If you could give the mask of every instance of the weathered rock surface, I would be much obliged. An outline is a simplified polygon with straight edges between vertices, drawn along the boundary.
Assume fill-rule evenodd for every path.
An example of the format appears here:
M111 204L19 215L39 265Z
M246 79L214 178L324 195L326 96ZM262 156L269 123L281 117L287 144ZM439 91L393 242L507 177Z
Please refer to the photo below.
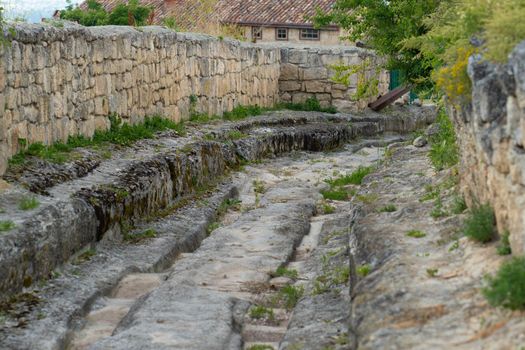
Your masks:
M495 211L499 233L509 230L512 251L517 254L525 254L525 180L524 176L525 164L525 91L523 79L525 75L525 41L518 45L510 56L508 64L496 65L474 57L469 61L469 75L472 81L472 104L457 110L450 108L458 134L459 147L461 154L461 182L462 190L469 204L477 202L482 203L489 202Z

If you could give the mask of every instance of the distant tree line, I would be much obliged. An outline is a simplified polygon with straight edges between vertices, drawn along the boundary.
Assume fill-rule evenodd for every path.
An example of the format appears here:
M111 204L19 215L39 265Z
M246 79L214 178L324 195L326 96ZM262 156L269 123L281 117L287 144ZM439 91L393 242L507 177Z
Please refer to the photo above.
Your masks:
M152 23L153 14L153 8L149 6L144 6L140 5L139 0L129 0L128 4L122 3L118 4L113 10L107 11L97 0L87 0L85 9L71 3L71 0L68 0L68 6L60 12L60 18L66 20L73 21L85 26L118 25L143 26Z

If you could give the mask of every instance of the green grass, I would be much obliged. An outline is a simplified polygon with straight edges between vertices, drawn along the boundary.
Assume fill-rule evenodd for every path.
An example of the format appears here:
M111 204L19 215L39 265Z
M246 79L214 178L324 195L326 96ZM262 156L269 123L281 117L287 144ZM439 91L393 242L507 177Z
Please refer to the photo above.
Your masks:
M322 203L321 206L321 208L324 214L331 214L335 212L336 208L333 206L327 203Z
M272 346L264 344L257 344L249 347L248 350L274 350L274 348Z
M85 262L90 261L92 257L96 255L96 251L93 249L88 249L73 260L72 263L74 265L79 265Z
M15 228L16 226L14 222L10 220L3 220L1 221L0 222L0 232L4 232L9 231Z
M246 118L250 116L255 116L260 115L265 112L271 110L270 108L262 108L256 105L252 106L239 106L235 107L232 111L226 112L223 113L223 119L225 120L232 121L241 120Z
M444 108L441 108L436 119L436 123L440 126L440 131L436 134L430 137L431 148L429 152L429 158L434 168L438 171L452 166L458 163L459 157L458 148L456 142L456 137L453 124L445 112Z
M142 232L134 234L125 234L124 236L124 240L131 243L136 243L149 238L154 238L157 236L157 232L153 229L150 228Z
M378 200L379 195L375 193L368 193L366 194L361 194L356 196L356 199L360 201L365 204L371 204Z
M336 188L328 190L323 190L320 192L323 196L324 199L332 200L345 201L349 199L350 195L349 191L343 188Z
M296 279L298 278L298 274L297 270L293 269L288 269L284 267L278 267L276 271L271 273L271 277L287 277L292 279Z
M226 134L226 138L230 140L238 140L246 137L249 135L247 135L242 132L238 130L231 130Z
M397 208L394 204L389 204L382 207L377 211L382 212L394 212L398 209Z
M448 216L448 213L444 210L441 198L439 195L434 202L434 207L430 215L435 219L443 217Z
M257 319L268 318L269 320L273 320L274 318L274 314L273 309L269 308L259 305L255 306L250 309L250 317L253 319Z
M331 186L334 187L338 187L347 185L351 184L358 185L362 184L363 178L374 171L374 167L368 166L370 167L359 166L356 170L349 174L333 179L324 180Z
M58 142L48 146L38 143L32 144L14 156L9 161L9 165L18 165L22 164L26 161L27 157L32 156L47 160L54 163L65 163L73 158L71 152L80 147L95 147L107 143L115 144L123 146L128 146L141 139L153 138L155 132L166 130L174 130L181 135L185 134L185 129L183 123L176 123L168 119L158 116L146 117L143 123L136 124L132 125L125 123L116 115L112 115L109 117L111 124L110 129L105 131L97 130L91 139L81 136L73 136L69 137L67 143ZM20 144L24 144L26 140L20 140Z
M209 235L212 233L212 232L220 227L220 223L218 222L213 222L208 225L206 231L208 236Z
M512 260L508 261L502 265L496 275L487 277L488 286L481 291L492 306L498 306L514 310L525 310L525 257L514 257Z
M304 293L304 288L301 286L297 287L292 285L288 285L283 287L279 290L276 301L289 310L293 309L297 303Z
M31 210L37 208L40 204L40 203L37 198L33 197L24 197L20 202L18 206L20 210Z
M253 180L252 185L253 185L253 189L256 194L263 194L266 190L264 183L260 180L256 179L257 180Z
M368 275L371 271L371 266L368 264L363 264L363 265L358 266L356 271L359 276L364 277Z
M217 216L220 217L224 216L229 209L240 210L242 202L238 199L234 198L228 198L223 201L219 206L217 210Z
M421 197L419 201L422 202L428 201L429 200L436 199L440 194L440 190L439 186L437 187L435 187L429 184L425 185L425 191L426 193Z
M406 233L406 236L414 238L422 238L426 236L426 233L423 232L419 230L411 230Z
M454 214L460 214L464 212L467 208L466 202L462 196L456 195L453 199L451 208L451 212Z
M499 244L497 248L497 251L499 255L509 255L512 253L509 238L510 234L507 230L501 235L501 239Z
M494 213L492 209L487 203L483 205L474 206L468 216L465 220L463 231L466 236L476 241L484 243L491 241L495 235L495 231L494 226L495 220Z

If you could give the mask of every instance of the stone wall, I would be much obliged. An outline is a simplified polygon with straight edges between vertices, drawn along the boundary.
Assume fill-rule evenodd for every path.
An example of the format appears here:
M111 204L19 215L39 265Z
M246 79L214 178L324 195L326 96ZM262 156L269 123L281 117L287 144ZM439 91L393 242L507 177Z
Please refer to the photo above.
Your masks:
M294 46L281 49L281 75L279 81L280 92L282 101L286 102L301 103L311 97L316 97L324 106L333 105L340 111L347 112L353 112L365 108L369 102L377 98L376 94L368 98L358 101L354 101L354 96L357 92L358 82L357 74L352 75L349 82L349 86L335 83L330 79L335 73L329 66L336 64L353 65L362 65L366 60L369 64L365 73L366 79L378 78L378 94L383 94L388 91L389 79L387 72L378 68L383 63L373 52L355 47L345 47L337 46L329 47L313 46L307 47Z
M203 35L177 33L158 27L133 28L127 27L86 27L67 25L63 28L56 28L50 25L24 25L16 25L16 33L11 47L0 52L0 154L0 175L5 171L7 159L19 150L19 139L26 139L28 143L41 142L48 144L59 140L66 141L68 136L79 134L91 136L96 129L106 129L109 125L108 114L117 113L125 120L133 123L142 120L144 116L158 114L177 121L188 116L191 94L199 97L197 108L210 114L221 114L239 104L271 106L278 102L279 52L276 48L256 46L229 40L223 40Z
M107 129L110 123L108 116L113 113L120 115L125 122L135 123L150 115L160 115L177 121L189 117L190 97L197 96L196 111L220 115L238 105L250 105L271 106L280 101L304 102L308 97L316 97L325 106L333 104L342 111L353 111L366 106L368 101L355 102L351 100L357 85L355 75L349 87L331 82L328 77L333 73L327 66L335 63L358 64L367 58L371 59L370 74L375 71L378 61L371 52L353 47L289 46L293 44L254 44L216 38L204 35L180 33L158 27L143 27L139 29L119 26L84 27L67 23L59 28L46 24L16 24L11 47L0 47L0 107L0 162L0 176L5 172L8 159L22 148L21 142L27 144L38 142L49 144L58 141L65 141L72 135L92 136L96 129ZM384 92L388 84L387 74L381 73L379 92Z
M509 231L512 250L516 254L525 254L525 42L522 42L512 53L508 63L504 65L495 65L474 57L469 61L469 74L473 87L471 105L460 109L450 108L457 131L461 155L461 188L469 204L489 202L494 207L499 232Z

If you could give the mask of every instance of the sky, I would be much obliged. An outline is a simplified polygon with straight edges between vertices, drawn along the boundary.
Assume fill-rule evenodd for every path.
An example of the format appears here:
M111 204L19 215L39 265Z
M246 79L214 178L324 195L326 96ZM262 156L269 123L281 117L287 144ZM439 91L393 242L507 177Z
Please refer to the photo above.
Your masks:
M5 8L5 13L7 18L23 17L28 22L40 22L41 18L46 17L50 17L56 9L61 9L68 5L66 0L0 0L0 4ZM72 3L78 3L82 0L73 0Z

